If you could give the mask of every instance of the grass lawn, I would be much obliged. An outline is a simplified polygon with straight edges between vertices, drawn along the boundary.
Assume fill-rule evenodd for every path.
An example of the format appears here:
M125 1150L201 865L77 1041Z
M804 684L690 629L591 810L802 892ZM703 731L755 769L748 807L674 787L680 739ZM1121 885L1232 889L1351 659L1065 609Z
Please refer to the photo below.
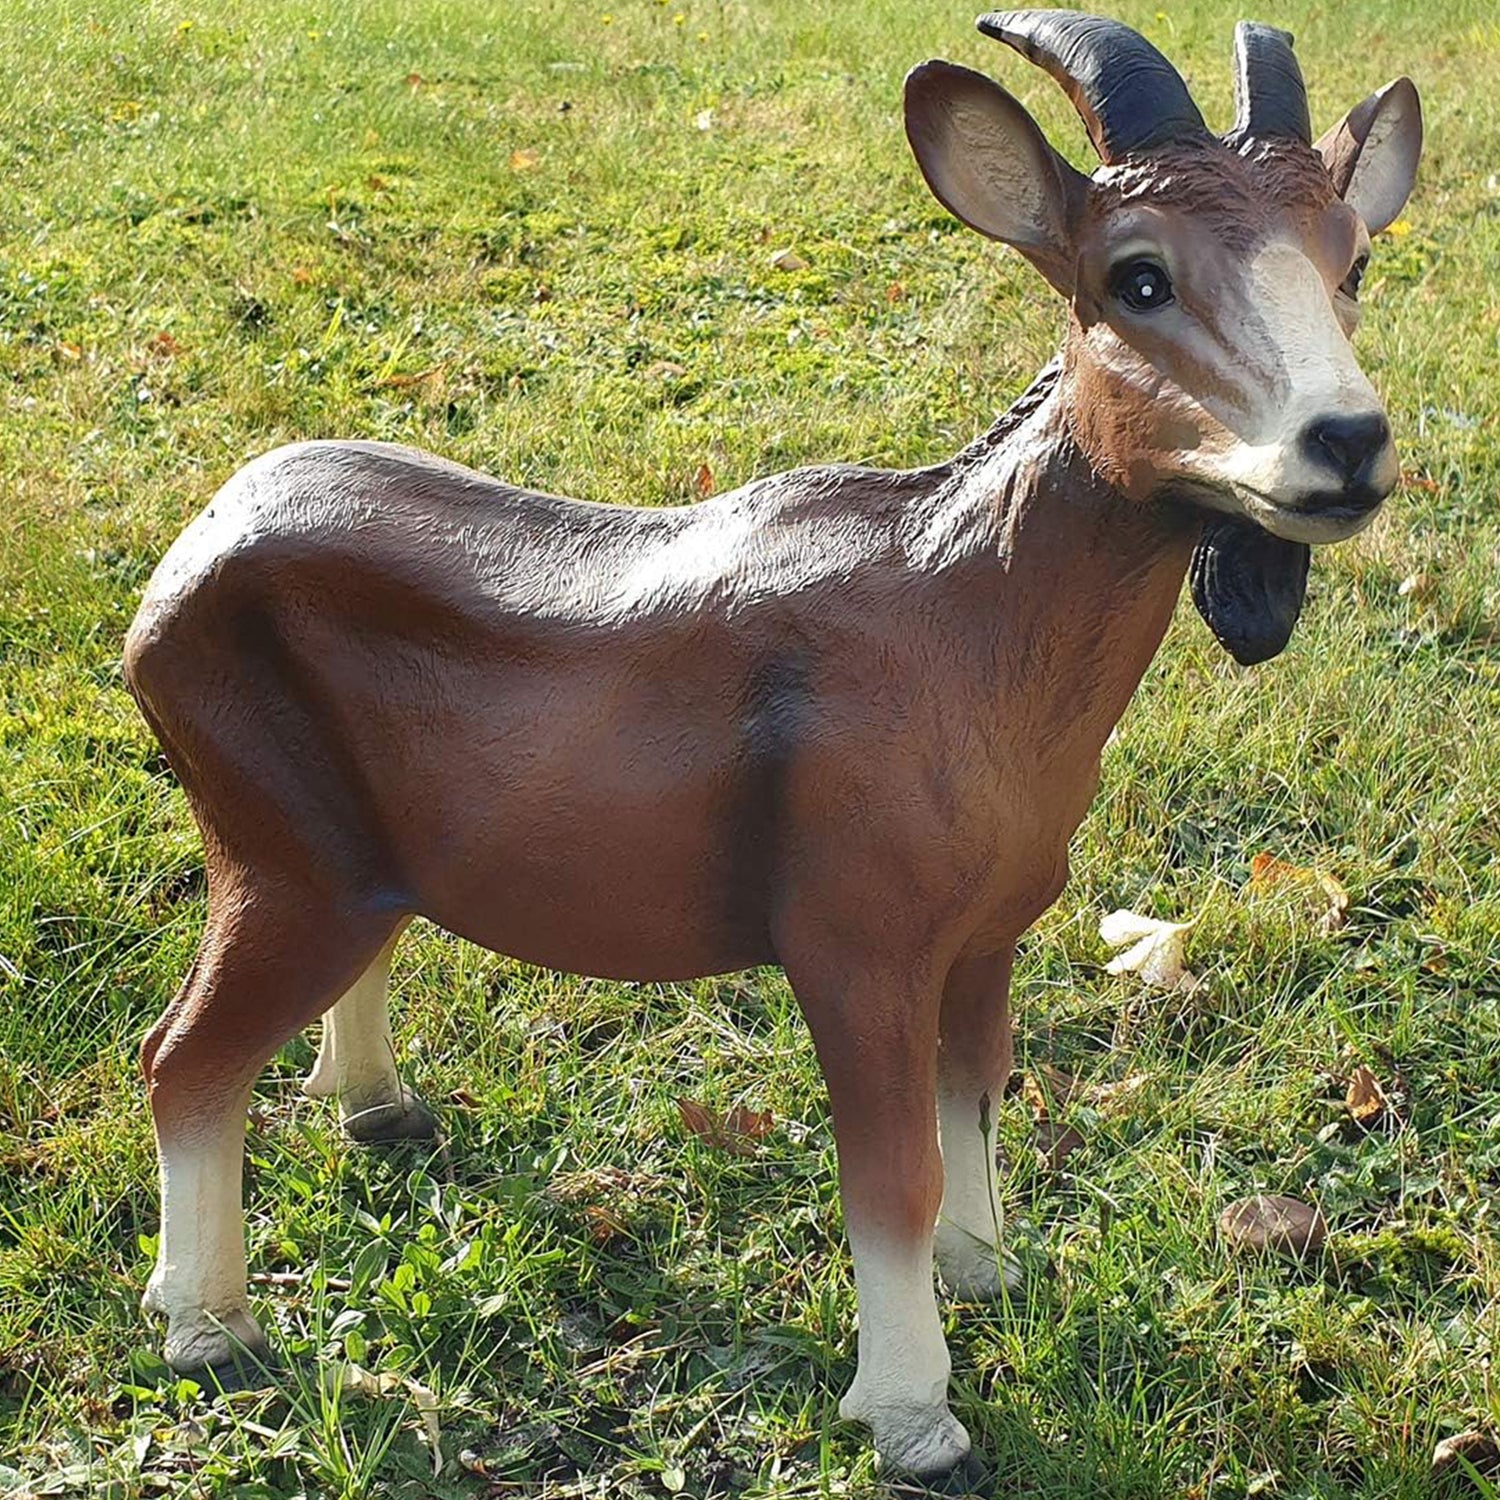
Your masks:
M442 1112L446 1145L373 1154L343 1144L332 1105L299 1097L312 1043L286 1047L257 1092L245 1173L255 1309L292 1366L282 1390L212 1402L165 1370L139 1303L158 1227L153 1148L134 1049L186 969L204 913L199 847L183 801L121 683L120 642L144 580L173 535L243 460L287 439L333 435L402 440L531 485L598 500L674 503L803 461L934 461L982 430L1054 349L1063 311L1033 272L953 222L923 188L898 124L901 74L934 53L996 72L1080 163L1083 131L1049 80L971 30L973 7L926 0L348 0L344 3L21 0L0 17L0 954L0 1492L102 1496L796 1495L877 1489L862 1432L837 1421L836 1397L853 1373L853 1302L826 1103L805 1029L778 971L670 987L603 983L532 970L419 926L397 955L397 1036L405 1073ZM1024 944L1017 975L1019 1086L999 1112L1006 1208L1032 1281L1008 1308L951 1310L955 1408L1006 1494L1081 1497L1427 1497L1435 1442L1500 1420L1493 1352L1500 1327L1500 173L1500 28L1489 0L1297 2L1263 10L1296 31L1319 130L1392 75L1411 73L1425 101L1429 144L1416 195L1367 276L1363 359L1388 400L1409 479L1370 534L1316 558L1308 611L1287 655L1253 672L1233 667L1186 604L1110 750L1066 893ZM1232 4L1129 0L1117 8L1181 64L1212 124L1229 123ZM1213 1231L1225 1203L1257 1189L1317 1199L1332 1227L1326 1254L1301 1266L1234 1258ZM1170 998L1105 973L1098 918L1118 906L1186 919L1199 991ZM1304 890L1249 883L1257 852L1333 873L1353 897L1345 926L1329 933ZM685 1129L679 1100L772 1113L771 1131L735 1155ZM1367 1130L1343 1102L1362 1063L1390 1100ZM330 1393L341 1361L392 1377L377 1394Z

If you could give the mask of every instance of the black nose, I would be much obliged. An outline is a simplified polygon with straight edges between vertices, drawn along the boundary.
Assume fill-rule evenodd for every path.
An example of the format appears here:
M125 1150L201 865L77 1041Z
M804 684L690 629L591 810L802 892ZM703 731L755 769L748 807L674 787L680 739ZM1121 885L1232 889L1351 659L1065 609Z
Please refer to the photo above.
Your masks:
M1333 472L1346 487L1368 482L1371 470L1383 455L1391 438L1389 423L1384 415L1378 412L1352 416L1328 416L1315 421L1304 431L1303 446L1307 457L1315 464Z

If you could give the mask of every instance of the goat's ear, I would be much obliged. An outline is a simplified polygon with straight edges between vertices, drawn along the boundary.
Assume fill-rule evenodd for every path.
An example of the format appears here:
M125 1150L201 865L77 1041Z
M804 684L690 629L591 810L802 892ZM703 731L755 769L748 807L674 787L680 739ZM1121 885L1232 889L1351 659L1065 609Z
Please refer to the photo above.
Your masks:
M913 68L905 82L905 127L919 167L936 198L958 218L985 235L1010 245L1027 257L1057 290L1071 298L1075 277L1075 233L1085 205L1088 180L1055 152L1024 108L1002 88L981 73L935 59Z
M1371 235L1378 233L1398 217L1412 189L1422 146L1423 130L1419 96L1410 78L1398 78L1362 102L1317 142L1315 149L1321 155L1340 196L1362 216Z

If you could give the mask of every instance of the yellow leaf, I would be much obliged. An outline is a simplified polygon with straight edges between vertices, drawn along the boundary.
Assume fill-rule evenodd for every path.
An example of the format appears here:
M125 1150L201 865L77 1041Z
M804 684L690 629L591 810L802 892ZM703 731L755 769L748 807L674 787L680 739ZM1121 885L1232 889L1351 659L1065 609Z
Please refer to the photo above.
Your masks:
M540 164L540 156L537 150L530 148L521 148L512 152L510 159L510 168L515 171L525 171L535 169Z
M1404 219L1398 219L1387 225L1387 232L1399 238L1409 235L1413 229L1412 223Z

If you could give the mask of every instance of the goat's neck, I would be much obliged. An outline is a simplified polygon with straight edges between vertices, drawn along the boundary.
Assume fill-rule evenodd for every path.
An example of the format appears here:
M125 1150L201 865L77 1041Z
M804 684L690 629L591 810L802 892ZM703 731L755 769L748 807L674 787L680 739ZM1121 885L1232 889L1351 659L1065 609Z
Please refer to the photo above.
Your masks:
M957 460L921 535L965 635L973 644L985 695L1005 722L996 726L1009 739L1017 732L1046 757L1093 762L1143 676L1168 626L1200 523L1176 504L1129 501L1098 475L1071 436L1069 383L1065 379L1037 385L987 436Z

